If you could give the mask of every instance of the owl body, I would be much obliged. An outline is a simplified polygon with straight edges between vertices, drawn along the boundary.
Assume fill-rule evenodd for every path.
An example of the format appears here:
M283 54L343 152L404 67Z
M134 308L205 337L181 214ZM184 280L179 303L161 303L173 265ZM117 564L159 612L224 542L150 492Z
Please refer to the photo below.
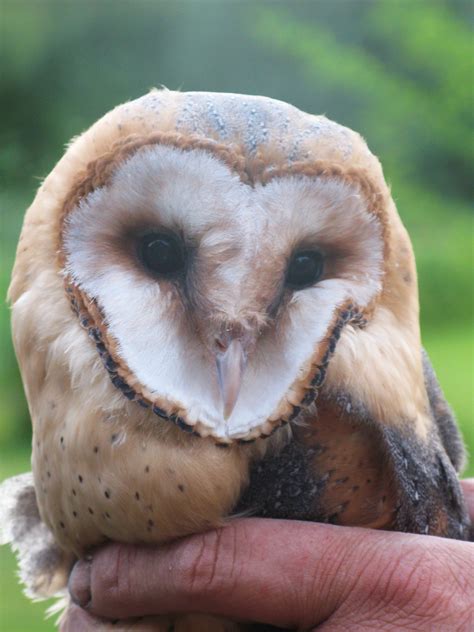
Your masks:
M73 560L104 541L160 543L221 525L236 511L265 516L312 520L466 538L469 524L456 476L463 457L461 439L420 343L415 263L409 238L398 216L378 162L359 135L322 117L310 116L284 103L261 97L205 93L178 93L162 90L116 108L74 141L43 184L26 216L10 288L14 340L33 422L33 477L38 513L61 554L50 572L30 570L30 587L45 596L61 586Z

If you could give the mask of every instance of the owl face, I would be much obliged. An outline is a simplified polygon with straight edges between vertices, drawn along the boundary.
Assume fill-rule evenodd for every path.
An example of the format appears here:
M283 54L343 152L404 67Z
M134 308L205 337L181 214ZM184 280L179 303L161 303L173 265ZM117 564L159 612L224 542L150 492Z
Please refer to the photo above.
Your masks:
M384 256L383 224L364 183L349 172L304 160L275 169L273 165L255 168L252 155L233 145L190 136L191 141L169 132L150 141L149 136L134 142L133 151L111 151L104 173L86 176L62 217L60 245L62 270L80 320L91 331L114 383L139 404L203 436L210 435L220 441L245 440L267 434L312 401L342 327L355 327L354 317L365 312L381 292Z

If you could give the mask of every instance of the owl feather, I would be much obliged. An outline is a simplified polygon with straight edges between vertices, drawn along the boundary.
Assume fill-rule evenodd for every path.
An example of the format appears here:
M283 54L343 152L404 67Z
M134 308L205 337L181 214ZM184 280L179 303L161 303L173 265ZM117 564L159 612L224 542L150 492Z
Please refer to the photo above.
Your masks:
M287 104L264 97L160 90L115 108L74 141L42 185L24 220L9 293L12 309L13 337L33 424L32 473L2 484L3 538L19 552L21 575L30 593L43 598L64 589L72 562L105 541L158 544L224 524L238 513L388 529L467 540L469 523L457 476L464 462L462 439L420 341L418 297L414 254L378 162L360 135L321 116L308 115ZM177 619L177 629L211 629L211 619ZM170 620L149 620L150 629L162 629ZM231 629L232 624L214 620L215 629Z

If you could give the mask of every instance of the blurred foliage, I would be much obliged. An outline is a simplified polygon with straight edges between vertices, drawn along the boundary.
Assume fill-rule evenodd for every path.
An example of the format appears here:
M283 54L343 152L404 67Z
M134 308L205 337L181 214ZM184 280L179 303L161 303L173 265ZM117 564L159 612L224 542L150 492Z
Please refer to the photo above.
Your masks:
M172 89L222 91L263 94L288 101L308 112L321 113L360 132L381 160L400 212L412 238L418 259L423 339L447 394L456 411L469 446L474 450L473 407L473 262L471 188L474 145L472 135L473 49L471 27L473 12L471 0L368 0L204 1L82 0L57 2L46 0L0 0L1 77L0 162L3 184L1 192L0 293L5 296L23 213L40 181L61 157L65 144L113 106L163 84ZM6 476L26 463L30 433L28 415L10 341L7 308L0 310L0 447ZM8 630L27 630L21 619L9 618Z

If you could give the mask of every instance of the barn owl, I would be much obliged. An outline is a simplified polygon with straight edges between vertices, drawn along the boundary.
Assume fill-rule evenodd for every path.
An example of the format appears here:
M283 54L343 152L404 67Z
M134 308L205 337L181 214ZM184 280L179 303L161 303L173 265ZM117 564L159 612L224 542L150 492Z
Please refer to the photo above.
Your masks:
M64 589L73 561L106 540L157 544L224 524L234 513L300 519L467 539L469 524L456 473L463 466L463 443L420 341L416 272L411 243L398 215L378 161L360 135L321 116L308 115L283 102L264 97L160 90L114 109L75 140L42 185L24 221L10 288L14 341L33 423L32 472L2 484L3 537L18 551L23 578L31 594L45 598ZM151 628L160 630L164 620L155 620ZM178 629L198 629L187 621Z

